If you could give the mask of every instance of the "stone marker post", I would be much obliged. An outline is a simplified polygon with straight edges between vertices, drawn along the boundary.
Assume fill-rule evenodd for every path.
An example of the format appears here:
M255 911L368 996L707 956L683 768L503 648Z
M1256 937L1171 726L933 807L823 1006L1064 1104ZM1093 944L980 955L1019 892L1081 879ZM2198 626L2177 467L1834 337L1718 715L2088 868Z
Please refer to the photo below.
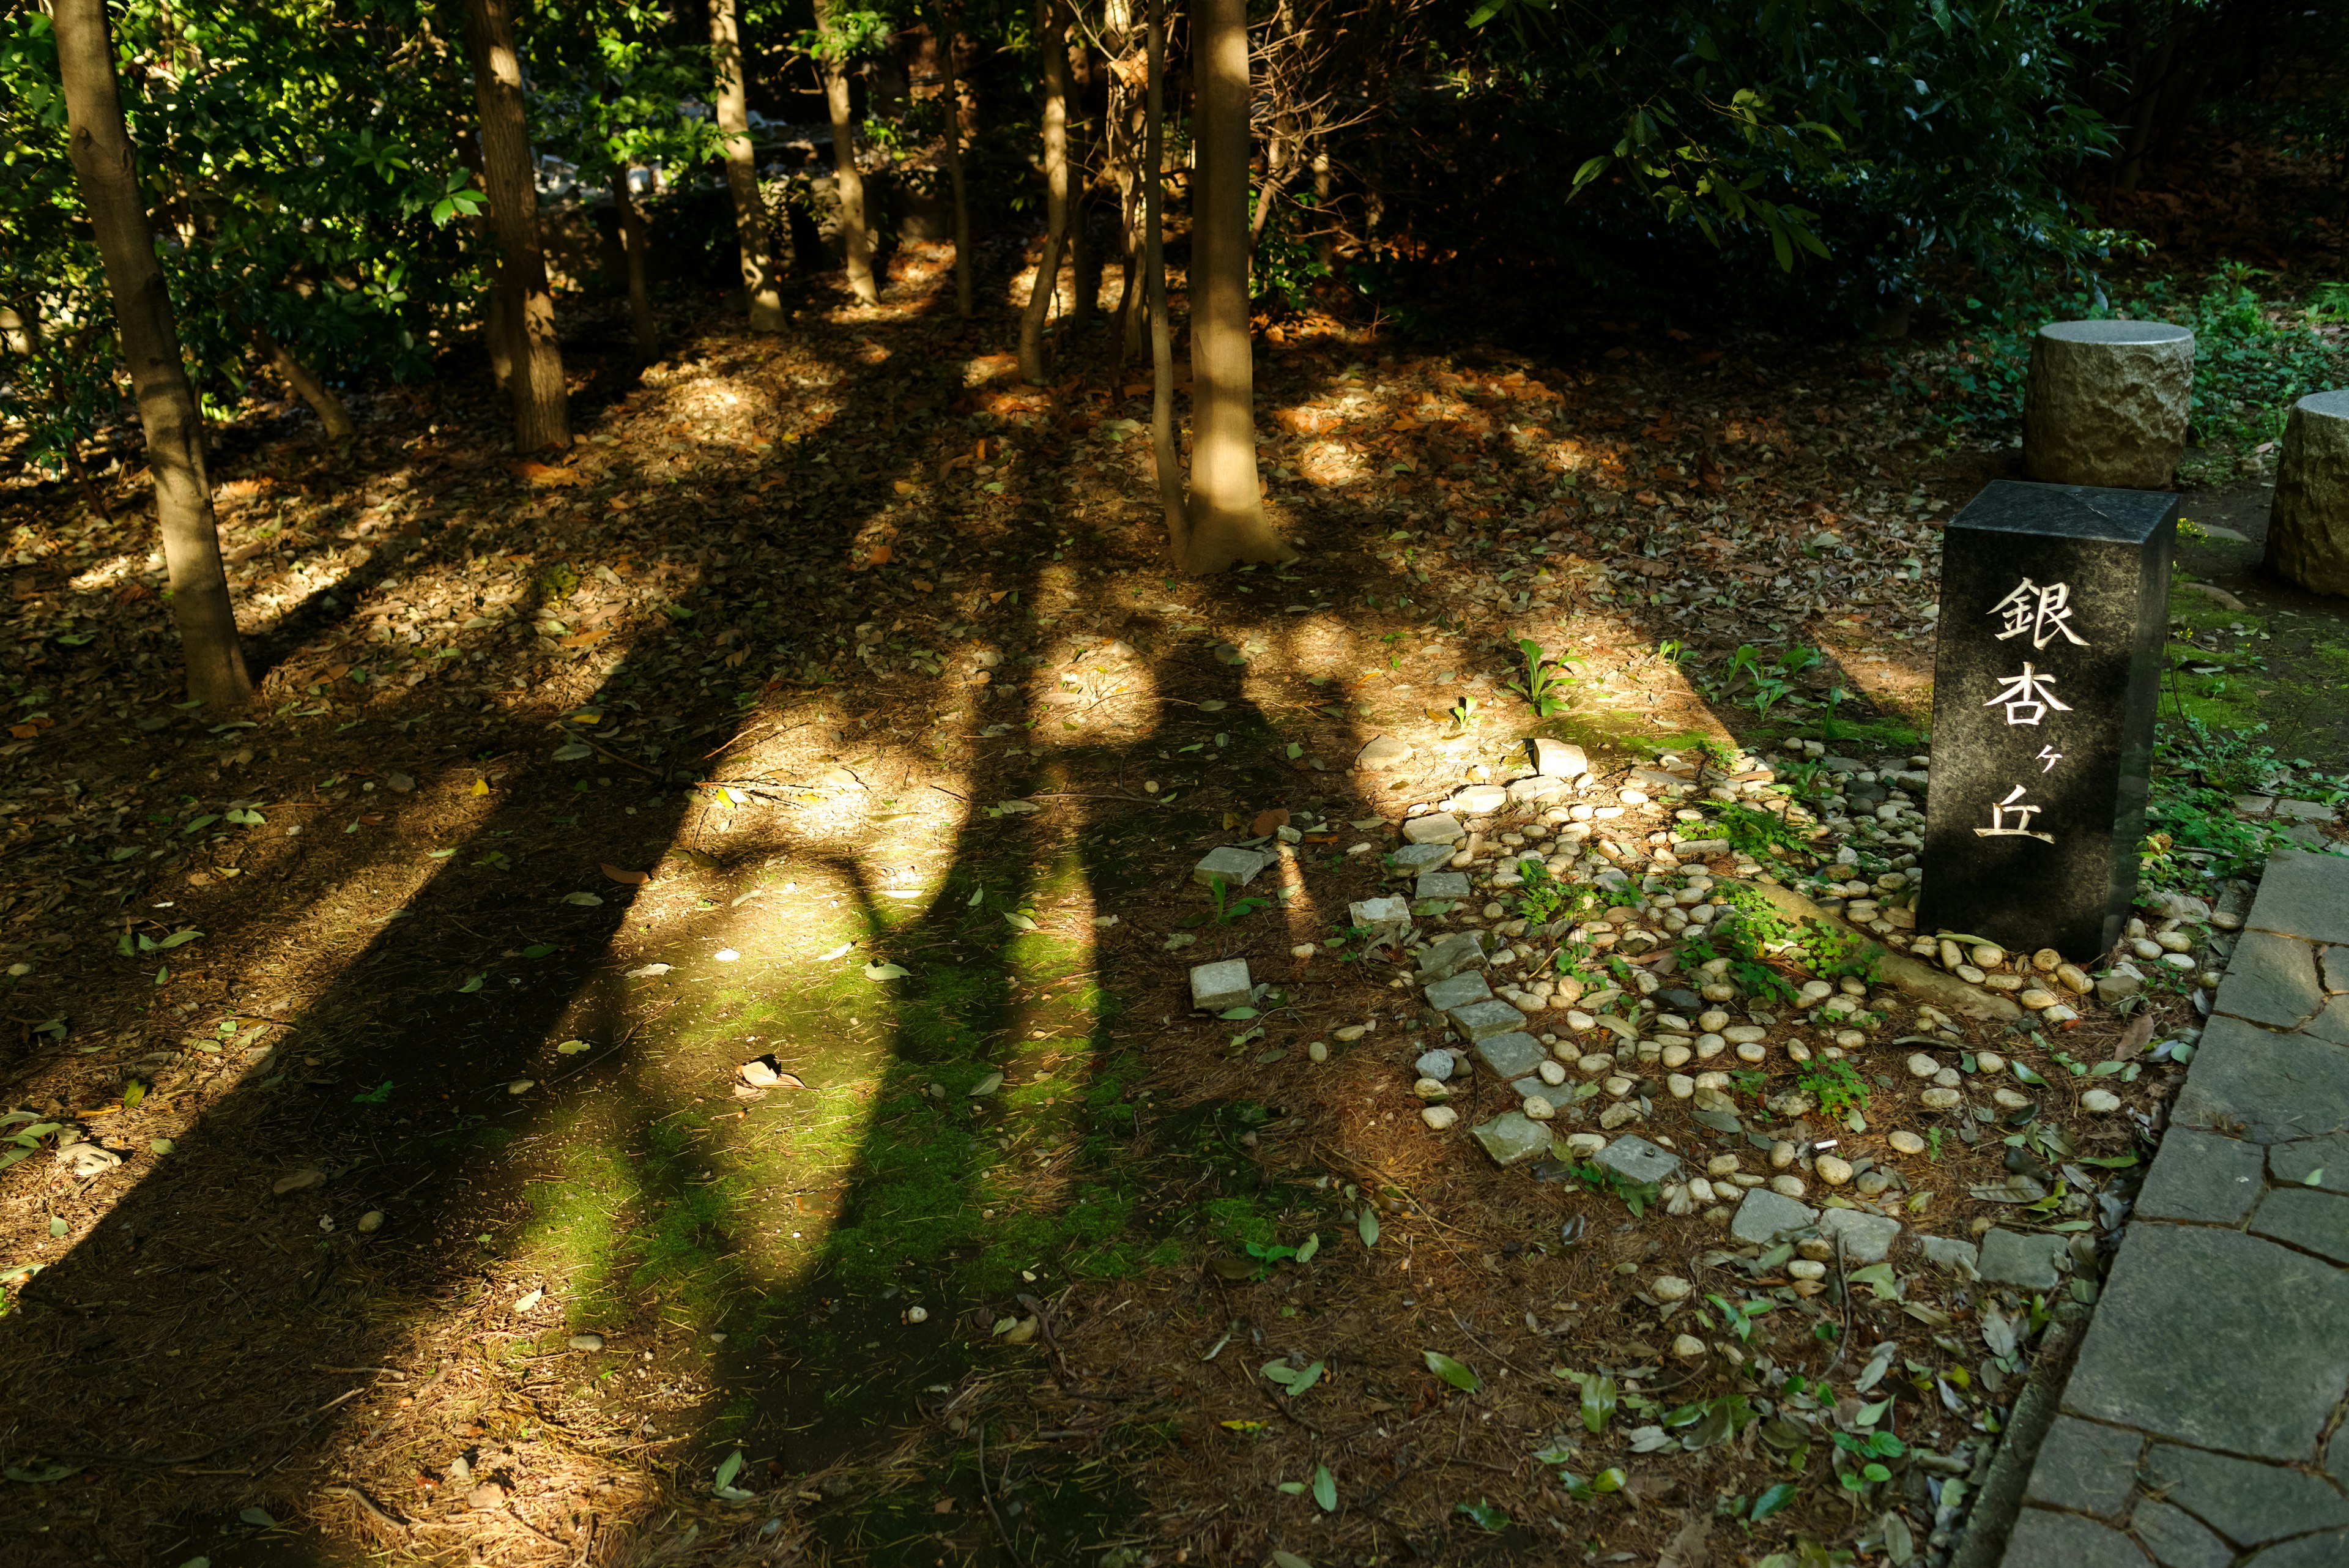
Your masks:
M1982 938L2015 951L2052 947L2075 961L2088 961L2119 940L2136 887L2178 503L2172 494L2002 481L1989 485L1949 524L1944 537L1920 930L1946 929Z
M2031 479L2052 483L2157 489L2169 485L2184 448L2188 427L2195 341L2191 330L2166 323L2107 320L2050 323L2033 337L2024 403L2024 467Z
M2266 564L2282 576L2315 593L2349 596L2349 390L2334 390L2304 396L2291 410L2282 443L2266 544Z

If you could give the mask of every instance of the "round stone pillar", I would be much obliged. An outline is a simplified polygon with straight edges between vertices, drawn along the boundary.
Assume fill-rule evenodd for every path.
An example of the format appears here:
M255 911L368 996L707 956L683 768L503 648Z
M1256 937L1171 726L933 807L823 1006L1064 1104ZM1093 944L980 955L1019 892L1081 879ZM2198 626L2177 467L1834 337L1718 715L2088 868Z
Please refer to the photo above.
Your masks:
M2313 393L2300 400L2291 410L2283 439L2266 543L2266 564L2282 576L2319 594L2349 596L2349 389Z
M2024 401L2024 462L2029 478L2044 483L2148 490L2168 488L2183 452L2187 433L2194 347L2190 329L2159 322L2093 320L2053 323L2034 337Z

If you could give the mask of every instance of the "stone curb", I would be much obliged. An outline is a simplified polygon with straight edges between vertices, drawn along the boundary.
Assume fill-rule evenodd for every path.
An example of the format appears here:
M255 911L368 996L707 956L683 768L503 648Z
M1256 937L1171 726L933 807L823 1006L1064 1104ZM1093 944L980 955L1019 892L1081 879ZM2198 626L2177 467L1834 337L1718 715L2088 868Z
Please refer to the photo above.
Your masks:
M1715 880L1744 888L1762 895L1783 912L1799 919L1815 919L1852 933L1855 937L1882 950L1878 966L1880 974L1897 989L1929 1002L1980 1021L2010 1022L2022 1016L2024 1010L2015 1002L1964 981L1887 946L1876 934L1857 927L1800 893L1779 885L1716 876Z

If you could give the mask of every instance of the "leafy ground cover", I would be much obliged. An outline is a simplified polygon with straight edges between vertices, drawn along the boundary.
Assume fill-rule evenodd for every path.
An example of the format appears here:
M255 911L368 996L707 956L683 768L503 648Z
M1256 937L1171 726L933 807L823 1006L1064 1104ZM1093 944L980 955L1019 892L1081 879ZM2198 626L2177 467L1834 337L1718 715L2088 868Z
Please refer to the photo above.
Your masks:
M1911 399L1878 351L1593 325L1586 356L1424 350L1327 316L1265 327L1265 472L1299 563L1194 583L1165 576L1134 389L1105 368L1019 386L1003 317L962 329L937 310L945 253L911 248L875 309L804 293L791 333L755 340L719 311L678 326L688 346L595 411L570 462L511 464L465 389L360 403L362 443L337 456L285 410L256 409L221 436L227 545L267 699L249 721L209 726L179 706L135 475L98 461L113 522L63 488L16 486L7 535L16 646L0 867L13 1145L0 1184L0 1377L13 1409L5 1527L67 1557L257 1563L302 1542L320 1559L1143 1562L1653 1555L1677 1541L1746 1554L1919 1551L1950 1523L2044 1325L2094 1300L2092 1263L2056 1291L2000 1296L1953 1275L1733 1250L1704 1210L1582 1170L1542 1182L1428 1130L1411 1086L1417 1003L1351 924L1410 809L1513 771L1529 732L1583 743L1610 791L1643 769L1775 761L1772 795L1632 807L1640 854L1694 811L1727 839L1713 873L1808 884L1899 868L1897 829L1838 828L1837 755L1897 773L1927 743L1938 526L2005 450ZM1805 1124L1895 1171L1905 1221L1960 1238L1982 1219L2098 1235L2158 1125L2193 1015L2191 975L2053 1031L1925 1015L1873 980L1868 954L1800 925L1733 950L1752 1002L1848 973L1879 1032L1852 1058L1772 1056L1733 1084L1754 1127ZM2199 689L2171 715L2158 870L2168 885L2224 899L2261 850L2220 799L2251 792L2335 802L2348 750L2323 723L2271 742L2195 719ZM1895 1158L1889 1134L1924 1125L1903 1055L1924 1048L1982 1096L2012 1080L2033 1106ZM2268 621L2185 594L2180 658L2246 664ZM1218 898L1189 878L1205 848L1246 838L1288 845L1278 873ZM1245 956L1266 988L1237 1018L1193 1015L1188 966ZM1432 929L1606 915L1583 868L1546 908L1429 913ZM1413 749L1390 771L1353 765L1378 736ZM2344 644L2322 624L2295 658L2315 670Z

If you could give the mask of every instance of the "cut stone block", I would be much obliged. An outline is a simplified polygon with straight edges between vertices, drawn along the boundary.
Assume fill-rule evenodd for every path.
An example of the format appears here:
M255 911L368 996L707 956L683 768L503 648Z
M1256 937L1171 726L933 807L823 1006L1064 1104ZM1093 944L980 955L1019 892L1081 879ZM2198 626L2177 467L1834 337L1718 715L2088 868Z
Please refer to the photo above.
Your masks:
M2133 1533L2164 1568L2231 1568L2236 1554L2224 1540L2184 1510L2164 1501L2150 1498L2135 1511L2129 1522Z
M2233 1018L2214 1017L2206 1029L2172 1118L2176 1126L2208 1131L2222 1131L2261 1145L2283 1143L2349 1127L2349 1052L2301 1038L2276 1034Z
M1425 985L1423 998L1429 1007L1439 1012L1446 1012L1490 999L1492 992L1483 975L1473 970Z
M2136 1489L2136 1463L2147 1442L2143 1435L2058 1414L2046 1431L2025 1490L2025 1501L2104 1518L2117 1518L2126 1511Z
M2196 1226L2132 1225L2106 1282L2062 1404L2071 1413L2137 1428L2191 1446L2284 1462L2310 1461L2349 1377L2349 1276L2329 1263L2237 1231Z
M1247 961L1238 958L1195 966L1190 972L1194 1009L1217 1012L1248 1004L1252 985Z
M1434 899L1464 899L1471 896L1472 887L1468 877L1464 872L1431 870L1421 873L1414 885L1414 898L1421 901Z
M2154 1568L2151 1559L2127 1535L2114 1528L2079 1515L2026 1507L2019 1512L2001 1562L2001 1568Z
M1398 873L1413 874L1444 866L1452 857L1454 851L1448 843L1412 844L1399 848L1392 857L1392 864Z
M2068 1241L2064 1236L2032 1234L1993 1228L1982 1237L1977 1269L1985 1282L2009 1284L2033 1291L2054 1290L2061 1282L2060 1268L2068 1257Z
M1505 1080L1514 1080L1534 1072L1547 1056L1547 1051L1532 1035L1518 1032L1507 1032L1486 1036L1474 1043L1476 1054L1495 1075Z
M2134 1209L2138 1218L2228 1225L2240 1224L2257 1204L2262 1191L2261 1174L2263 1151L2258 1145L2178 1127L2167 1133ZM2344 1181L2349 1183L2349 1169L2343 1170Z
M1919 1239L1920 1248L1928 1262L1938 1267L1950 1271L1967 1280L1978 1279L1979 1249L1972 1241L1957 1238L1921 1235Z
M1350 906L1350 920L1351 925L1382 936L1399 936L1412 929L1412 920L1408 900L1399 898L1387 897L1352 902Z
M1480 783L1462 788L1445 802L1447 811L1457 815L1482 816L1498 810L1508 802L1508 794L1504 786Z
M1482 932L1462 931L1449 934L1437 940L1420 955L1418 975L1422 983L1442 980L1467 969L1482 967L1486 962Z
M2303 1472L2167 1444L2156 1444L2146 1459L2147 1486L2246 1547L2349 1524L2349 1502L2323 1480Z
M1899 1222L1883 1215L1853 1210L1829 1208L1823 1211L1816 1224L1821 1235L1832 1241L1840 1241L1844 1260L1850 1264L1867 1265L1884 1261L1902 1228Z
M2269 1192L2261 1202L2249 1228L2252 1234L2267 1237L2341 1263L2349 1263L2349 1199L2308 1188L2281 1188Z
M1368 742L1359 751L1354 766L1359 769L1376 772L1392 771L1413 757L1413 750L1407 742L1392 736L1378 736Z
M1569 790L1565 780L1546 774L1536 774L1513 781L1506 786L1506 796L1511 803L1523 806L1549 804L1564 798Z
M2325 948L2321 959L2321 972L2323 988L2330 994L2349 993L2349 946L2336 946Z
M2266 545L2266 564L2281 575L2315 593L2349 596L2349 391L2333 390L2304 396L2291 410L2282 445Z
M1511 1110L1477 1126L1471 1131L1498 1165L1507 1166L1547 1153L1551 1146L1550 1127L1526 1116L1520 1111Z
M1211 850L1195 867L1192 879L1203 887L1211 887L1219 879L1231 888L1244 887L1265 868L1269 858L1254 851L1226 846Z
M2323 1006L2324 996L2316 962L2316 949L2307 941L2259 929L2243 932L2230 958L2225 978L2213 1002L2214 1011L2281 1029L2290 1029L2303 1023Z
M1578 745L1546 737L1533 737L1526 742L1530 762L1537 774L1569 780L1589 771L1588 758L1583 749Z
M2096 320L2052 323L2039 331L2033 343L2024 399L2024 466L2031 478L2044 483L2152 491L2168 488L2184 450L2196 340L2191 330L2166 323Z
M2271 856L2246 924L2249 929L2276 932L2323 943L2349 943L2349 877L2343 877L2340 857L2286 849Z
M1491 1035L1521 1031L1526 1021L1525 1014L1509 1003L1495 999L1478 1002L1450 1012L1449 1015L1454 1026L1464 1038L1473 1043Z
M1448 813L1437 813L1407 820L1403 825L1402 833L1406 840L1414 844L1448 844L1464 836L1464 829L1456 818Z
M2337 1193L2349 1193L2349 1134L2337 1134L2275 1146L2267 1151L2268 1171L2277 1182ZM2174 1131L2164 1138L2165 1147L2171 1138L2186 1135ZM2145 1212L2142 1197L2137 1212ZM2158 1161L2153 1176L2159 1176ZM2251 1187L2256 1196L2256 1180Z
M1750 1189L1733 1217L1730 1232L1735 1240L1751 1244L1767 1244L1782 1234L1808 1228L1817 1218L1817 1211L1764 1187Z
M1615 1171L1628 1180L1637 1183L1661 1183L1671 1179L1682 1168L1678 1157L1644 1138L1628 1135L1615 1138L1593 1157L1593 1164Z

